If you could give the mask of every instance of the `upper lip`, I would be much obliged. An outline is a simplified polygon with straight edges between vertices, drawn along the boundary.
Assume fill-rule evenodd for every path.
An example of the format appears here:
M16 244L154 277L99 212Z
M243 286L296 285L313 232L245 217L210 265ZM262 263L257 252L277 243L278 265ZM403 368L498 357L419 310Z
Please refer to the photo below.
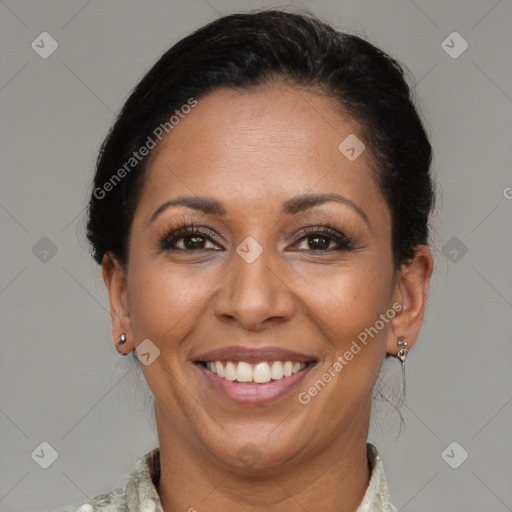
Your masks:
M259 348L255 348L240 346L231 346L212 350L202 354L194 358L195 362L204 361L220 361L224 360L233 361L243 361L249 363L256 363L266 361L279 361L306 362L314 361L317 359L314 356L285 349L281 347L269 346Z

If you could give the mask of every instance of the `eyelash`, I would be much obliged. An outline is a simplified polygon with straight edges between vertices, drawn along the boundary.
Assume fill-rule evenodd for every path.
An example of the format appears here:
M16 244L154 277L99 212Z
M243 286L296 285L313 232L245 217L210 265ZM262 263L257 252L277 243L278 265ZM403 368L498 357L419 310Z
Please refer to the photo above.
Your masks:
M178 222L177 224L160 235L158 246L161 251L194 252L203 251L212 249L178 249L174 247L177 241L183 238L187 235L196 234L216 244L221 245L221 241L219 237L213 233L204 231L200 228L196 227L193 223ZM336 251L352 251L356 248L352 243L349 237L340 232L330 225L326 225L319 227L308 227L301 231L300 238L294 243L296 244L306 238L316 235L326 235L338 244L338 248L332 249L324 249L305 251L308 252L315 252L322 253Z

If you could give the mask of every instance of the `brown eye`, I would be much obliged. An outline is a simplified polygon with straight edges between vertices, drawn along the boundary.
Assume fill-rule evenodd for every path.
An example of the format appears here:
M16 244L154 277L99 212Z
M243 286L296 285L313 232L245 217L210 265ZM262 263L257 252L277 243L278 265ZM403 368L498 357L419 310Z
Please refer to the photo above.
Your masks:
M204 250L225 250L218 245L217 236L212 233L207 232L193 226L189 226L184 228L174 229L170 232L164 235L160 241L159 246L161 251L179 251L188 252ZM208 247L207 244L212 244L214 247Z
M301 248L295 249L301 251L338 251L345 250L349 251L355 249L348 237L334 228L326 226L315 227L304 230L301 234L301 238L296 242L295 247L301 242L306 241L306 248ZM334 243L336 247L332 247L331 243Z

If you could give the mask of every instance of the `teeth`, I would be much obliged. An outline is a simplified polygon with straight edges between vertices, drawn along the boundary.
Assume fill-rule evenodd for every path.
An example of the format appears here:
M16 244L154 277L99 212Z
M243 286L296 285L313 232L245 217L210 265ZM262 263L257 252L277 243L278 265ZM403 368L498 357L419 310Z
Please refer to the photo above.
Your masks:
M293 363L290 361L286 361L284 364L283 368L284 376L287 377L291 376L293 372Z
M271 371L271 378L275 380L283 378L284 374L283 369L283 365L281 361L276 361L272 364Z
M262 362L255 365L253 371L253 381L257 383L263 383L270 382L271 378L271 372L269 364L266 362Z
M231 362L227 362L224 373L225 373L224 379L225 378L228 380L233 381L237 379L237 374L235 365Z
M286 361L262 362L255 364L251 364L241 361L237 363L233 362L209 361L206 366L211 372L221 377L231 381L262 383L267 383L273 380L278 380L292 375L297 373L305 368L307 364L298 362Z
M215 364L216 371L213 373L217 373L220 377L224 377L225 376L223 367L221 362L217 361Z
M247 363L243 362L239 362L237 368L236 373L237 381L242 382L251 382L253 379L253 371L251 365Z

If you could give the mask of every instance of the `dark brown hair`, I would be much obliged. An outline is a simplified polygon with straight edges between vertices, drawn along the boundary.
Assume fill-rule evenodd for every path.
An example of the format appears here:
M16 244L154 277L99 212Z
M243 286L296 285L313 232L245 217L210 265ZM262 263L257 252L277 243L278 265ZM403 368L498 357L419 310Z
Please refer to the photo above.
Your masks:
M271 10L257 12L225 16L203 27L181 40L162 55L134 89L101 147L89 206L87 232L95 260L100 263L105 252L111 249L122 262L126 262L130 229L151 152L130 168L125 163L155 135L155 128L164 123L183 106L221 87L245 89L278 79L324 91L364 127L364 143L370 148L375 164L375 178L390 209L392 218L392 251L395 270L412 258L416 245L429 243L429 216L434 207L435 193L430 172L432 153L431 146L415 106L401 66L393 58L360 37L338 31L311 15Z

